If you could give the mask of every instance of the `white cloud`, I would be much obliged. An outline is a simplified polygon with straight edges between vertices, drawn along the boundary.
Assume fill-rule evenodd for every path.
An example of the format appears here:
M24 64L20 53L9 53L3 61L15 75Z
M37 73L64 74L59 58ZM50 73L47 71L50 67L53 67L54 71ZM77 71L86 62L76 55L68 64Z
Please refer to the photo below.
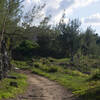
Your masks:
M68 6L70 7L66 9L66 14L71 14L75 9L87 6L91 4L99 1L100 0L69 0L72 1L72 5L70 6Z
M64 5L65 8L62 7L63 9L61 9L61 11L55 16L55 20L56 22L59 21L62 16L63 12L63 10L64 8L65 10L66 18L68 15L72 15L72 14L75 9L87 6L91 4L99 1L100 0L69 0L65 1L67 0L62 0L63 4L62 6ZM68 20L68 18L64 19L67 20ZM68 6L68 4L69 4L69 5Z
M95 2L98 2L100 0L75 0L75 5L74 6L75 8L79 7L83 7Z
M58 22L60 19L62 17L63 11L65 9L66 18L67 16L72 15L74 10L82 7L85 7L89 5L98 2L99 0L60 0L60 2L55 4L53 1L50 5L53 7L54 6L55 7L56 6L57 8L60 8L60 7L63 9L59 9L59 11L58 12L55 12L56 13L54 17L53 22L55 20L55 23ZM59 0L55 0L55 2L57 1L59 1ZM57 4L58 4L59 7L57 7ZM65 19L65 20L68 20L68 18ZM52 1L52 0L49 0L49 1ZM61 3L63 4L61 5ZM47 0L48 1L48 0ZM61 7L62 6L62 7Z
M82 18L82 22L89 25L96 25L94 26L100 25L100 13L95 13L97 14L94 14L85 18Z
M52 25L54 23L55 24L59 22L61 18L63 13L61 12L55 16L52 20Z
M25 5L28 9L28 6L30 9L30 5L39 4L46 3L46 5L45 9L41 12L45 15L43 16L47 16L51 14L53 18L52 19L52 23L55 23L59 21L62 16L64 8L65 10L66 18L68 14L69 15L72 15L74 10L77 9L82 8L80 7L85 7L96 2L100 1L100 0L26 0L25 3L26 1ZM67 17L66 20L68 19Z
M49 8L50 7L51 8L58 9L60 6L60 4L62 0L48 0L44 1L46 2L46 7Z
M46 7L48 7L57 8L55 9L59 8L60 4L60 2L63 0L25 0L25 2L29 3L27 4L32 3L30 4L35 3L35 4L42 3L46 3Z
M29 3L33 3L31 2L37 3L41 1L42 0L25 0L25 2Z

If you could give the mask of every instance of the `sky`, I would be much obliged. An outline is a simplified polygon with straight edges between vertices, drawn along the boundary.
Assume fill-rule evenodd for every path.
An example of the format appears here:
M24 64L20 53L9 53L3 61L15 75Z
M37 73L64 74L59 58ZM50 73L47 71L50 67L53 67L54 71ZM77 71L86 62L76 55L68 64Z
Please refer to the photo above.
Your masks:
M25 3L25 9L31 9L31 8L34 4L36 5L45 3L46 4L45 8L40 12L42 13L44 17L47 16L51 15L52 17L50 23L51 24L55 24L59 22L61 18L63 13L65 12L66 16L65 17L65 22L67 23L69 18L72 19L78 18L81 21L83 30L87 28L86 27L90 26L97 32L95 33L99 33L100 36L100 0L25 0L24 5Z

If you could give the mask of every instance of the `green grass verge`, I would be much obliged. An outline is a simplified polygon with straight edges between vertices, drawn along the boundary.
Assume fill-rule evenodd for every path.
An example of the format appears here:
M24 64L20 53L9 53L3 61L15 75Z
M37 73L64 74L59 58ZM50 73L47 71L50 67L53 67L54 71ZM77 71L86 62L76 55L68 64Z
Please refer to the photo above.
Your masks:
M14 79L6 78L1 81L0 82L0 100L5 99L17 97L15 96L22 93L25 91L28 84L27 83L27 77L25 75L17 73L12 72L12 73L9 74L18 78L16 79ZM10 82L17 82L18 86L19 87L16 87L10 86Z
M63 62L64 64L64 62L69 63L69 59L66 58L62 59L57 59L59 60L51 58L47 59L45 58L41 58L43 59L34 60L33 64L31 61L30 63L28 62L18 62L18 61L14 63L16 67L19 66L17 67L24 69L24 63L26 67L27 66L27 69L25 66L25 69L31 70L33 73L49 78L51 80L53 80L64 86L72 91L73 94L80 98L82 99L80 100L100 100L100 94L99 96L100 90L100 80L98 80L99 77L97 73L95 76L94 72L95 72L99 69L97 68L96 67L94 71L94 68L91 68L92 71L90 75L88 75L79 71L78 69L77 71L77 68L73 70L72 69L68 67L64 67L59 65L58 64ZM92 66L94 66L93 60L91 61ZM20 64L22 64L23 66L23 68L22 67ZM96 76L97 80L94 79ZM31 62L32 64L30 64ZM81 65L80 67L82 67ZM90 65L90 62L89 63ZM31 65L33 66L30 66Z
M81 100L100 100L100 94L99 96L100 90L100 81L86 81L91 77L89 76L79 76L72 74L73 75L69 74L65 74L57 72L58 73L47 73L43 71L42 70L37 68L33 68L32 71L34 73L39 75L44 76L50 79L51 80L53 80L57 82L63 86L64 86L70 90L71 90L73 94L79 98L81 98Z

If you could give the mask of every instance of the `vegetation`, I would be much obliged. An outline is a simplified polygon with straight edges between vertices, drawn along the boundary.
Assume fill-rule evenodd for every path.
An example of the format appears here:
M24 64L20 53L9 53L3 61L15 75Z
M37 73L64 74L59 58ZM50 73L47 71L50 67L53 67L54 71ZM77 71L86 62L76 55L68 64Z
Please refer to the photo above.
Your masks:
M80 28L81 26L81 22L77 19L70 20L67 22L64 21L65 15L66 14L62 15L62 17L58 25L53 26L49 24L49 23L51 16L47 16L37 25L33 25L34 20L39 18L43 16L40 13L43 8L44 10L45 4L37 6L36 5L32 7L33 8L23 13L23 4L24 0L0 0L0 19L2 19L0 22L0 79L4 78L5 79L0 81L0 99L5 98L13 97L18 93L22 93L24 88L26 85L26 77L20 74L16 74L14 73L12 74L18 77L16 80L10 79L6 79L8 70L11 71L11 68L7 68L12 65L11 64L21 69L27 70L31 70L33 73L41 75L47 77L52 80L54 80L68 88L71 89L74 94L80 98L84 100L100 100L99 91L100 93L100 36L90 27L86 27L88 28L84 31L83 32ZM18 83L18 88L13 87L9 86L9 82L14 81Z
M70 90L71 90L73 94L79 98L81 98L83 100L99 100L100 98L99 94L100 86L99 69L95 68L92 68L94 67L93 62L94 61L98 61L95 59L91 59L91 62L87 63L87 67L90 69L86 71L88 72L82 72L83 68L79 68L82 70L78 70L74 65L72 67L71 62L69 64L69 59L67 58L62 59L46 58L42 58L40 59L34 59L34 63L33 61L13 61L13 63L16 67L24 69L23 68L24 66L27 66L27 68L25 67L25 70L30 70L34 73L48 78L51 80L53 80L64 86ZM90 66L90 63L92 67L90 67L88 66ZM88 60L90 60L89 57Z
M44 26L40 24L39 26L28 27L28 29L23 29L26 31L28 30L33 31L26 34L24 34L22 35L28 37L25 41L27 40L33 43L37 44L36 49L31 51L30 50L30 48L23 48L24 44L22 47L23 41L20 42L22 43L16 44L17 46L12 50L13 52L13 58L17 58L17 55L19 55L21 56L26 49L29 50L31 53L31 57L34 56L48 57L61 58L67 57L71 58L72 62L74 60L73 56L74 57L76 54L79 59L81 56L98 57L100 48L99 45L99 38L100 38L96 32L90 27L89 27L85 30L87 31L81 32L80 27L80 23L77 19L69 21L69 23L61 23L57 26L54 28L50 28L47 24L47 27ZM24 57L19 57L23 59L25 57L29 56L30 55L29 53L25 53ZM29 45L31 44L27 44L27 46Z
M11 73L8 74L10 75L12 75L18 78L16 79L14 79L6 78L1 81L0 82L0 100L3 99L13 98L17 96L16 95L20 94L25 92L27 85L28 85L26 81L27 81L27 77L25 75L16 73L15 72L11 72ZM11 86L10 87L10 82L17 82L18 86L17 87Z
M32 41L34 42L27 40L23 40L25 41L22 41L20 45L17 47L15 47L17 48L13 50L14 59L20 59L21 61L22 57L24 59L31 58L33 54L35 57L37 55L37 51L39 47L39 46L36 42ZM17 56L18 54L19 56ZM19 55L19 54L20 54L21 55ZM27 54L28 54L28 55L27 56Z

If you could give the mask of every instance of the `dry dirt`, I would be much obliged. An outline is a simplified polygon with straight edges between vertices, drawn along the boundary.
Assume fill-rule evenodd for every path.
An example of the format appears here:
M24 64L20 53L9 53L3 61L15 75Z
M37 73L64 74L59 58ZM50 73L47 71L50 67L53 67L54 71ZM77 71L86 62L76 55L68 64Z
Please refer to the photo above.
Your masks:
M17 96L15 99L8 99L11 100L75 100L77 99L73 98L73 94L66 89L55 82L48 80L48 79L41 76L36 75L31 73L32 72L26 71L21 71L21 73L23 73L27 75L28 79L29 86L26 93L22 95Z

